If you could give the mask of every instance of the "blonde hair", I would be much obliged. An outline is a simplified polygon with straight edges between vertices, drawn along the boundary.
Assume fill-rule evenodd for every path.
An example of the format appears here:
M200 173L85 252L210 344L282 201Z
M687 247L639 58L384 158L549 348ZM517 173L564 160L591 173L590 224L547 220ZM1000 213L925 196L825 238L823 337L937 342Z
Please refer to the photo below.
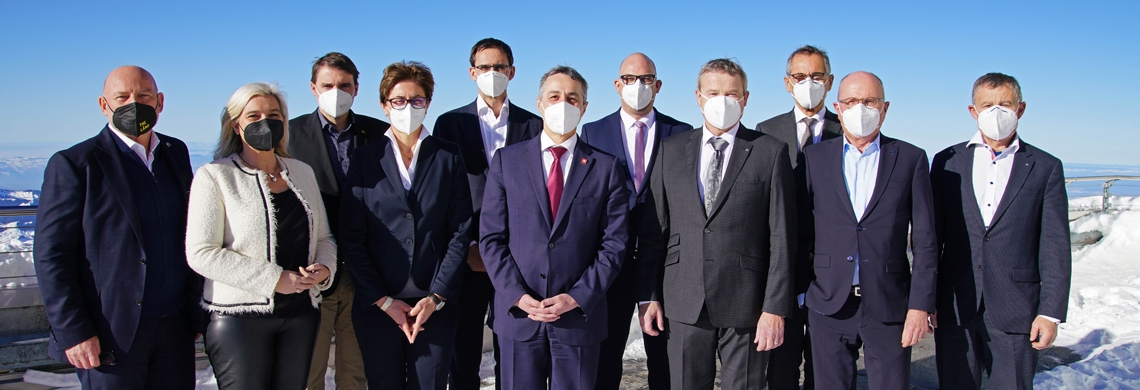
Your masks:
M221 132L217 146L214 152L214 159L220 159L241 152L243 141L234 129L234 123L244 110L250 100L259 96L269 96L276 99L280 107L284 125L285 133L282 139L274 148L275 154L282 157L289 157L286 148L289 139L288 114L284 94L276 84L260 83L251 83L242 86L230 97L221 115Z

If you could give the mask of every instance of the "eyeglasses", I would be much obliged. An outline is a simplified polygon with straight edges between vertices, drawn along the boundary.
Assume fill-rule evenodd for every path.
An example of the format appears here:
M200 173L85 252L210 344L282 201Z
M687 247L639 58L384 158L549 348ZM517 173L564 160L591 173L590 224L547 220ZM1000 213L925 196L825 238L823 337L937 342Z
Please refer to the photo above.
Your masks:
M402 97L397 97L386 100L393 108L398 109L403 109L410 103L413 108L420 109L425 108L429 99L425 97L415 97L411 99L407 99Z
M788 76L795 80L797 83L803 81L809 77L813 80L818 81L824 81L828 75L825 73L819 72L815 72L810 74L801 73L789 74Z
M493 70L501 73L508 69L511 65L503 64L499 64L489 65L483 64L485 65L477 65L473 67L483 72L487 72Z
M862 104L867 107L872 108L878 108L885 101L883 98L871 97L865 98L851 98L840 100L839 99L839 103L847 107L852 107L859 104Z
M636 81L640 80L642 84L649 85L655 83L657 79L654 74L637 75L626 74L628 75L621 75L620 78L622 82L626 85L633 85Z

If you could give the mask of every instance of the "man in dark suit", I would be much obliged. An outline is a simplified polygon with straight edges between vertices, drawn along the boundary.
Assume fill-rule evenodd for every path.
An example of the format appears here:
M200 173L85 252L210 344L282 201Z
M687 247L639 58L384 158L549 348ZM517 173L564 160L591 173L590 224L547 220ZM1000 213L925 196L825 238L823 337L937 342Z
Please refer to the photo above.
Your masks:
M331 232L336 237L340 229L340 192L350 165L350 159L355 149L381 138L390 125L380 120L352 112L351 107L358 90L359 71L351 59L341 53L331 52L316 60L312 66L310 86L313 94L318 99L318 110L290 119L288 151L291 156L309 165L313 168L327 213ZM335 334L337 342L335 383L338 389L365 389L367 385L360 352L352 322L352 311L354 288L350 278L342 278L345 260L343 254L338 254L338 267L331 286L322 293L321 320L309 374L307 388L311 390L323 390L332 338Z
M619 160L580 141L575 131L587 104L587 83L576 70L559 65L543 75L537 104L544 117L544 133L535 139L501 149L491 160L484 197L480 245L496 293L493 305L495 334L499 335L502 389L550 389L593 389L595 382L601 341L607 337L607 291L620 271L628 241L627 223L629 196L626 169Z
M834 81L827 53L813 46L807 45L795 50L788 59L784 81L787 92L791 93L795 101L795 107L790 111L757 124L757 131L773 136L789 145L788 151L796 181L797 199L802 199L805 186L802 163L804 147L840 136L842 131L838 116L826 108L824 101ZM803 362L803 390L814 390L812 358L806 320L807 310L803 304L807 290L813 278L810 248L805 239L811 235L802 231L812 229L812 217L810 213L798 213L797 224L800 231L795 264L795 291L798 307L786 321L784 344L772 350L767 371L767 383L770 390L798 390L800 386L800 366Z
M859 348L863 346L870 389L909 389L910 347L920 341L928 331L928 313L933 312L937 265L932 201L927 158L923 149L879 134L888 106L881 80L869 72L855 72L845 77L841 83L835 108L841 115L844 135L805 148L806 206L800 210L814 216L814 227L806 241L812 245L814 276L806 296L813 355L827 358L814 360L815 386L824 389L854 389ZM908 227L913 256L913 266L907 262Z
M115 69L107 78L98 104L109 122L98 135L52 156L46 168L36 223L35 267L51 331L48 352L54 359L74 365L84 389L194 389L194 338L205 329L205 315L199 306L203 279L189 268L185 255L185 231L189 189L193 175L186 146L180 140L152 131L165 100L149 71L132 65Z
M725 58L707 62L700 71L695 95L705 117L704 127L664 139L655 159L644 211L639 217L638 281L639 316L643 332L655 335L665 328L668 335L668 355L672 389L712 390L716 373L716 357L721 356L721 389L755 389L763 386L769 351L782 343L784 319L793 312L792 265L795 240L795 217L794 180L787 156L787 144L740 126L739 119L748 98L746 75L737 63Z
M543 131L541 118L509 101L506 88L509 81L514 78L513 54L509 45L495 38L486 38L476 43L471 49L469 75L477 84L478 97L472 103L445 113L436 120L432 135L459 145L467 172L473 206L473 218L468 236L472 239L465 264L460 267L464 276L461 295L460 316L455 337L455 349L450 375L450 388L454 390L477 390L481 387L479 375L483 347L484 324L491 324L488 312L494 291L478 247L479 219L487 179L488 163L499 148L531 139ZM493 343L495 360L499 361L497 343ZM495 374L497 378L499 369L496 363Z
M940 251L936 340L936 359L941 389L980 389L983 369L989 372L989 388L1031 389L1039 351L1050 347L1056 338L1058 324L1066 319L1071 277L1067 200L1062 163L1057 158L1019 139L1018 120L1026 110L1017 79L1000 73L988 73L974 82L970 112L978 122L978 129L970 141L949 147L935 156L931 174Z
M633 180L626 185L630 195L630 221L635 221L643 203L655 150L665 138L690 130L691 126L659 112L654 108L653 102L662 85L661 80L656 78L656 67L652 60L642 53L633 53L620 64L619 77L613 82L622 102L618 111L599 120L583 126L581 140L602 151L618 157L627 168ZM603 340L596 389L619 389L623 367L622 359L628 338L631 319L636 308L636 284L635 273L637 253L636 226L630 226L630 237L622 270L607 294L608 308L608 337ZM647 358L648 384L651 390L669 389L668 366L665 337L642 334Z

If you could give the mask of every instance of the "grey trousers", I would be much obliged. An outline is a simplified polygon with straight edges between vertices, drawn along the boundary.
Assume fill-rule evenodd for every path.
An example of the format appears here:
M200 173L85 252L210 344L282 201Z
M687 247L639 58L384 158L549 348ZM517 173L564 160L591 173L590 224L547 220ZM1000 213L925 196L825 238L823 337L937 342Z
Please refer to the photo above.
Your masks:
M716 374L716 361L719 354L721 365L721 390L761 389L764 385L769 355L769 351L757 352L755 342L756 328L713 328L706 309L704 309L695 324L687 324L671 320L668 321L667 343L671 388L675 390L713 390Z

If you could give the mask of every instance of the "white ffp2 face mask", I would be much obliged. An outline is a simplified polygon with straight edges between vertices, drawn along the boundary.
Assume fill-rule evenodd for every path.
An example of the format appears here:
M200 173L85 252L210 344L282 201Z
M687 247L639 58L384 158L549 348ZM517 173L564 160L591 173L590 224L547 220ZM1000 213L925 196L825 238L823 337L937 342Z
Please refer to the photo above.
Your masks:
M544 107L543 114L543 118L546 125L552 132L561 135L565 135L574 131L581 118L581 110L577 107L563 101L555 104Z
M426 116L426 108L414 108L410 102L402 109L391 108L389 114L392 128L405 134L410 134L421 126Z
M879 109L868 107L862 104L858 104L849 108L842 113L843 127L853 135L860 138L869 136L878 129L881 115Z
M823 100L826 94L826 87L824 82L814 80L810 78L806 79L793 85L793 95L798 105L805 109L812 109L818 106Z
M631 85L623 85L621 94L623 102L624 102L635 110L642 110L652 102L654 98L653 86L644 84L638 81Z
M354 98L351 94L342 90L334 88L324 92L318 96L318 106L321 111L336 118L339 118L346 114L352 106Z
M994 106L987 109L978 111L978 124L979 128L986 137L996 141L1000 141L1009 137L1016 129L1018 124L1017 112L1003 106Z
M700 95L707 99L705 103L702 107L702 112L705 119L714 127L721 130L726 130L737 123L741 117L742 111L739 101L723 95L710 98L702 94Z
M479 91L485 95L493 98L502 95L506 90L510 79L504 74L499 72L491 71L479 75L476 80Z

